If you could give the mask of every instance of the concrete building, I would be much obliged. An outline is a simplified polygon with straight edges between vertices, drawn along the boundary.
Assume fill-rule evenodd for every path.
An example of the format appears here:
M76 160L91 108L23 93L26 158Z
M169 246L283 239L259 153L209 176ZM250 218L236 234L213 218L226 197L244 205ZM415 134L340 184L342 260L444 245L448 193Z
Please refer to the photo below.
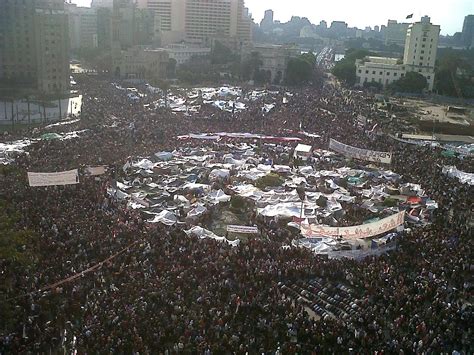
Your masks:
M171 44L164 48L168 54L170 59L175 59L178 66L186 63L190 61L194 57L203 57L210 56L211 52L211 48L204 48L192 46L184 44Z
M269 9L270 10L266 10L264 14L264 17L260 23L260 26L263 31L271 30L274 24L274 14L273 10Z
M474 47L474 15L467 15L464 20L461 38L462 44L466 47Z
M408 29L406 35L404 56L403 60L395 58L371 57L367 57L356 62L356 84L362 86L366 83L376 82L381 84L385 87L404 76L409 72L416 72L424 76L427 80L427 90L432 91L434 86L435 64L439 38L440 26L431 24L429 17L425 16L418 22L411 24Z
M385 27L384 34L384 41L386 45L394 44L404 46L406 38L408 28L410 24L408 23L399 23L395 20L388 20L387 26Z
M347 33L348 28L348 24L343 21L333 21L329 29L329 33L336 37L336 38L345 37Z
M78 5L66 3L65 8L68 15L70 48L73 50L81 48L98 48L97 18L97 13L95 9L84 7L76 7Z
M244 0L148 0L147 4L147 8L154 10L159 19L161 42L163 46L173 43L184 41L208 46L216 36L229 38L237 42L250 43L252 36L252 21L247 10L244 5Z
M106 7L97 8L97 31L98 47L102 49L109 50L111 49L112 41L112 17L113 12L111 8Z
M121 51L120 56L114 56L114 73L116 77L127 79L136 79L153 80L166 78L166 72L169 59L169 56L166 50L162 49L148 49L144 46L133 46L124 51Z
M26 2L13 0L1 0L0 5L0 86L11 89L17 87L22 89L44 93L50 93L65 92L69 87L69 52L68 22L63 0L30 0Z
M92 0L91 7L91 8L95 9L102 8L108 8L112 9L113 5L113 0Z
M112 36L112 41L120 45L121 49L125 50L130 47L138 45L152 45L155 34L155 13L147 9L139 9L134 0L114 0L111 20Z
M246 48L243 57L244 59L250 57L255 52L259 53L259 57L262 62L260 69L270 73L271 82L279 81L283 80L286 74L287 65L290 58L298 56L300 52L297 47L286 45L260 44L254 44Z

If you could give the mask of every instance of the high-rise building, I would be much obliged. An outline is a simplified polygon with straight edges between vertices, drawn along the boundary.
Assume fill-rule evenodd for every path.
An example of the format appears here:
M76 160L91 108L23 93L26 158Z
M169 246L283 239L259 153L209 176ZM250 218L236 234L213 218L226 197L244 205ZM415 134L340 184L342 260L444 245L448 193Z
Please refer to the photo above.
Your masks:
M244 7L244 0L148 0L147 7L155 12L158 17L159 28L162 44L165 45L182 41L205 44L209 44L214 38L225 39L230 39L242 43L248 43L251 41L252 29L252 21L247 9Z
M70 47L71 49L88 48L98 48L97 20L97 13L95 9L84 7L76 7L78 5L66 3L65 8L68 15L69 27L69 35Z
M356 70L357 84L361 86L365 84L376 83L380 84L384 87L391 84L403 77L409 72L416 72L424 76L427 81L427 90L433 91L435 72L435 63L440 31L440 26L431 24L429 17L423 16L420 21L412 24L408 27L406 35L405 44L404 57L403 61L397 58L371 57L367 57L362 60L357 60L356 65Z
M474 15L469 15L465 17L463 25L461 40L463 45L467 47L474 47Z
M0 5L0 85L11 88L16 86L20 88L46 93L56 93L66 91L69 87L69 56L68 19L64 9L64 0L31 0L27 1L13 0L1 0Z
M260 25L261 29L265 31L271 29L274 23L274 14L273 10L269 9L270 10L266 10L264 14L264 17L260 23Z
M408 23L399 23L395 20L388 20L387 26L385 27L384 36L384 40L386 45L395 44L401 46L403 46L405 43L407 32L407 30L410 24Z
M407 71L415 71L426 77L430 90L432 90L434 82L434 73L440 30L440 26L431 24L429 16L423 16L420 21L412 24L408 27L406 39L403 64L407 67Z

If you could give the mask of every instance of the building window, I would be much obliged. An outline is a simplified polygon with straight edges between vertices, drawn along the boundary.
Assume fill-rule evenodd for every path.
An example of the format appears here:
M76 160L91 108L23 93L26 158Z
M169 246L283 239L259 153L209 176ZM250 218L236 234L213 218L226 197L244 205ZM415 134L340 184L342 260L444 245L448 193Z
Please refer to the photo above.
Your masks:
M423 66L423 63L421 61L419 65L422 66Z
M383 72L381 70L380 75L383 75Z
M427 76L427 79L431 79L431 76Z
M372 73L374 76L376 73L375 69Z
M420 60L423 60L425 58L422 56L420 56Z
M370 71L366 70L366 74L370 73L368 72Z
M421 54L424 54L424 50L421 50Z
M421 73L422 71L422 69L417 70Z
M361 73L362 73L362 70L359 69L358 72Z
M402 72L401 77L404 77L404 73L403 74Z
M390 74L390 72L387 72L387 76L391 75Z
M397 76L399 74L395 73L394 72L394 76Z

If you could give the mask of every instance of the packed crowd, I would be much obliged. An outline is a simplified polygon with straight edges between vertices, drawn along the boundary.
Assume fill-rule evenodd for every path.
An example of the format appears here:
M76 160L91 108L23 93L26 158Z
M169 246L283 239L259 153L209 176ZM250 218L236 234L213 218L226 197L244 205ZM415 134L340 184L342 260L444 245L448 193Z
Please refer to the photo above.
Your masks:
M395 141L382 134L367 133L371 127L358 125L357 118L362 114L374 125L385 126L386 113L379 110L371 96L329 85L316 89L301 89L284 105L279 94L275 109L265 115L260 111L261 102L252 103L249 109L235 114L208 107L191 117L164 109L152 110L146 107L157 97L145 98L139 102L130 102L109 83L86 78L78 82L84 95L81 119L69 129L86 130L78 139L42 141L35 144L0 176L2 197L21 213L17 228L34 230L34 262L26 266L0 261L1 303L8 314L0 316L0 353L40 353L76 350L80 353L250 353L438 353L469 354L474 352L472 300L472 188L442 174L441 167L447 163L467 172L472 171L472 157L445 158L438 148L414 146ZM212 240L188 237L181 228L147 224L143 215L105 193L129 156L141 157L180 146L214 145L197 141L177 141L180 134L224 131L288 135L302 130L321 137L300 137L316 148L327 149L330 137L354 146L383 151L393 151L395 159L390 168L409 182L418 181L439 205L432 225L405 233L394 252L360 261L326 259L302 248L282 248L292 236L276 225L252 216L270 238L253 238L235 247ZM355 312L348 317L318 317L308 310L307 304L287 289L296 282L308 282L316 278L329 285L336 282L351 288ZM99 179L85 178L77 186L29 188L24 171L58 171L99 164L109 165L108 175ZM78 278L58 285L54 283L90 269ZM272 156L276 164L283 157Z

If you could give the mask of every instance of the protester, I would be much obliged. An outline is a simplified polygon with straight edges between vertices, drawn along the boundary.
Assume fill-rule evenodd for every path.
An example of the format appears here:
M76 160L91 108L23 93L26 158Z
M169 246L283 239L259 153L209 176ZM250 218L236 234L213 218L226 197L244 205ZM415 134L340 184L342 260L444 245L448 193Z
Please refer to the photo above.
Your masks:
M2 175L1 194L21 216L17 228L34 230L35 261L26 267L0 261L0 282L5 285L2 300L12 311L6 316L0 315L0 353L40 353L76 350L80 353L267 353L452 353L469 354L474 352L472 300L472 187L442 174L440 168L448 163L470 173L473 166L471 157L445 158L440 153L440 148L414 146L396 141L384 135L367 134L368 128L357 124L361 115L383 128L387 125L385 112L378 109L371 95L331 86L297 90L286 105L282 100L285 90L274 95L276 107L263 117L260 100L249 104L247 111L227 112L205 105L192 116L162 108L156 110L146 106L158 99L159 93L135 102L127 101L125 93L108 83L90 77L77 81L83 95L81 120L71 125L70 130L86 130L77 139L41 141L30 146L27 153L18 157L12 167L18 171L58 171L97 165L109 165L109 175L98 179L84 177L79 185L32 188L16 174ZM404 182L418 182L439 205L431 225L404 233L394 252L358 261L346 259L327 259L303 248L286 247L296 235L250 211L249 219L257 224L265 237L252 238L236 247L212 240L187 236L179 226L169 227L146 223L143 215L107 193L115 177L125 174L122 168L129 157L144 157L159 151L171 151L179 147L217 146L213 143L176 140L179 135L222 131L259 133L284 136L291 132L318 149L328 149L330 137L349 145L393 153L392 170L401 175ZM270 157L276 163L289 163L287 156L262 147L261 154ZM352 225L366 217L363 212L349 209L344 225ZM309 159L315 170L334 166L334 162ZM78 278L45 290L47 286L77 274ZM309 132L321 138L300 135L301 131Z

